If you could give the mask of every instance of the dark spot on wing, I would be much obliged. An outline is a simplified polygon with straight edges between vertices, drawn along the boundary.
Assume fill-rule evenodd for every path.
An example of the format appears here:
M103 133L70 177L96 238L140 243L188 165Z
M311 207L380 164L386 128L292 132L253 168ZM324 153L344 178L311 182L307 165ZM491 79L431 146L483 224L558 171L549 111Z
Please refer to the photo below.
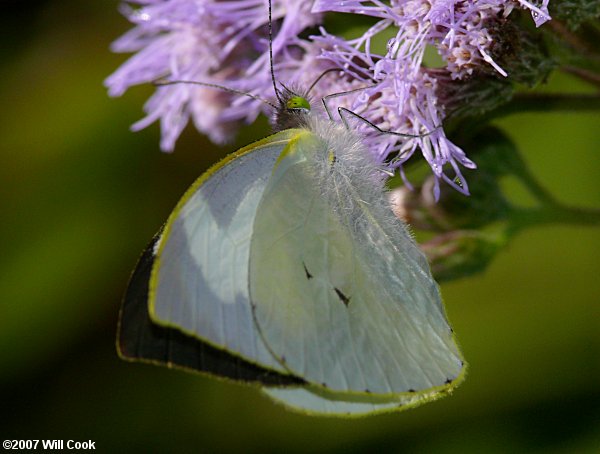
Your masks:
M337 158L334 151L330 149L329 154L329 170L331 175L333 172L334 166L335 166L338 159Z
M365 389L365 393L366 393L370 394L371 392L369 389Z
M411 389L408 390L408 392L413 393L417 392L416 391L416 390L411 388Z
M321 387L328 388L327 384L325 382L324 381L321 385L323 386Z
M303 261L303 266L307 279L312 279L313 277L313 276L308 270L304 262Z
M449 384L453 381L452 380L448 378L447 380L446 378L445 384Z
M337 295L344 304L347 307L350 301L350 297L348 297L340 290L336 287L334 287L334 289Z

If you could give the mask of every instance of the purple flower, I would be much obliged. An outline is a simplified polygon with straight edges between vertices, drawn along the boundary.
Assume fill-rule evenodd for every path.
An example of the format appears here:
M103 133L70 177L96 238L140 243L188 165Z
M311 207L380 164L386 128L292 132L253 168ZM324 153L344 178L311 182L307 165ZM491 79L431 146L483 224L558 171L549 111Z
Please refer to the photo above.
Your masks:
M369 87L349 96L352 100L349 109L384 130L420 137L401 137L391 134L378 134L363 122L362 127L369 148L381 162L393 156L389 163L392 168L398 168L406 184L410 187L403 170L403 166L413 155L418 148L431 167L436 180L434 187L435 199L439 197L439 181L443 179L462 193L468 194L468 186L460 171L459 164L468 168L474 168L475 164L467 158L464 152L447 138L441 126L444 115L443 108L437 101L436 91L437 81L420 66L411 65L409 60L404 62L372 54L368 56L352 46L360 41L347 42L330 35L324 34L313 39L334 50L323 52L322 57L334 61L336 66L346 67L353 79L363 81L360 85ZM370 73L377 78L377 83L370 82L368 78ZM366 68L375 68L371 73ZM447 176L446 171L450 171L452 176Z
M459 167L474 168L475 164L465 156L464 151L450 141L440 127L444 118L444 107L438 102L436 94L437 79L421 66L427 44L435 46L446 63L452 78L461 79L472 74L475 68L490 64L502 77L508 75L490 56L493 39L490 30L501 16L508 16L514 7L514 2L505 0L481 0L477 1L429 0L391 0L389 4L378 1L352 0L348 1L316 0L312 10L316 12L332 11L368 15L378 18L378 22L359 38L345 41L322 32L323 36L315 39L327 44L333 51L324 51L322 57L334 61L336 65L344 68L357 79L377 81L375 85L354 98L351 109L382 129L400 133L425 136L403 140L394 135L367 135L370 149L381 158L394 156L390 164L398 167L407 184L402 165L419 149L431 167L435 176L434 197L439 198L439 181L444 180L461 192L468 194L468 187ZM372 55L371 44L372 37L392 26L396 35L388 41L387 53L383 55ZM524 1L518 2L522 7L530 9L537 26L548 20L547 0L539 7Z
M344 107L381 129L397 134L381 134L354 116L346 121L358 121L370 150L382 161L404 174L403 165L418 149L431 167L435 177L434 192L437 199L441 179L467 195L468 188L459 167L474 168L475 164L447 138L442 128L445 112L436 95L439 82L435 73L424 68L422 62L426 46L434 46L446 63L446 68L453 79L463 79L479 68L491 67L504 77L508 74L493 60L494 27L516 7L530 10L537 27L549 19L547 1L501 0L460 1L452 0L392 0L385 3L379 0L273 0L273 49L275 74L288 86L309 87L327 68L341 69L324 76L310 94L317 100L331 94L352 91L345 95L329 99L331 111ZM113 51L136 53L105 81L111 95L118 96L131 86L161 79L195 81L218 85L252 94L261 98L272 98L273 90L269 68L267 2L263 0L132 0L123 7L123 13L136 26L113 44ZM243 122L251 123L260 113L271 114L271 107L259 100L227 91L187 84L160 86L144 107L146 116L131 127L136 131L160 119L162 133L161 148L171 152L177 138L190 119L215 142L226 142ZM322 21L320 13L328 11L368 15L377 19L375 24L354 40L345 40L329 34L322 28L320 35L301 40L299 34ZM384 55L375 54L371 48L372 38L388 28L394 32Z
M508 16L515 6L515 0L488 0L468 1L446 0L390 0L389 5L380 1L358 0L345 1L333 0L316 0L312 11L319 12L333 11L375 16L381 20L376 27L381 31L391 26L397 28L396 36L390 42L387 57L398 60L411 60L416 67L421 64L426 45L434 45L447 64L454 78L462 78L472 73L473 69L485 62L491 65L503 76L508 75L490 56L490 46L493 40L488 27L500 16ZM523 0L518 0L518 4L531 11L537 27L550 19L547 7L549 0L542 0L540 7ZM367 44L373 35L364 37Z
M216 84L262 96L272 92L269 70L268 43L266 39L268 18L265 2L261 0L214 1L209 0L137 0L138 9L127 5L122 8L125 15L136 26L112 44L115 52L138 52L105 81L111 96L119 96L131 86L161 79L198 81ZM158 87L144 107L147 116L131 127L136 131L160 119L162 132L161 149L171 152L177 138L189 120L193 120L196 127L216 142L225 142L239 126L241 121L252 122L266 107L259 101L214 89L182 84ZM279 20L279 30L273 42L274 56L278 57L303 29L315 23L321 17L310 12L306 1L300 0L278 0L273 9L273 20Z

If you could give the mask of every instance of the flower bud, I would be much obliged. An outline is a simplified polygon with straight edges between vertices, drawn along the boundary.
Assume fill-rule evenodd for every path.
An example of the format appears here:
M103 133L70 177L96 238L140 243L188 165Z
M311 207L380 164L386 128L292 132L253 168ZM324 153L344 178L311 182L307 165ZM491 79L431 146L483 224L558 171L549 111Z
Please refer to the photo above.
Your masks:
M469 182L470 196L466 197L448 185L441 185L439 201L435 201L433 187L436 182L433 176L426 179L421 186L412 191L404 187L393 190L390 194L390 202L396 215L417 229L440 232L446 232L455 230L480 228L496 221L506 219L511 209L500 188L499 179L508 174L520 175L525 165L518 154L513 143L496 128L486 128L470 140L466 147L475 157L478 167L476 171L470 171L467 177Z

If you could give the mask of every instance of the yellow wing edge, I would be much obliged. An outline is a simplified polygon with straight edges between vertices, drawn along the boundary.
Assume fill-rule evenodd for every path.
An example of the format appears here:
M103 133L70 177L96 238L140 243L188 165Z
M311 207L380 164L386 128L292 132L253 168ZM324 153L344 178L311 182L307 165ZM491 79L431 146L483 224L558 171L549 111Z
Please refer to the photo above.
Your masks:
M307 416L320 417L327 418L350 419L354 420L371 416L378 415L402 412L442 398L451 395L466 377L467 369L467 365L463 360L463 367L460 374L451 383L414 393L403 393L394 395L396 398L405 396L415 399L408 404L400 404L379 409L368 410L360 413L330 412L312 411L308 409L297 407L264 393L272 401L277 405L295 413ZM370 396L367 394L351 394L355 397L365 397ZM385 399L385 395L372 395L373 397ZM320 389L317 385L315 388Z

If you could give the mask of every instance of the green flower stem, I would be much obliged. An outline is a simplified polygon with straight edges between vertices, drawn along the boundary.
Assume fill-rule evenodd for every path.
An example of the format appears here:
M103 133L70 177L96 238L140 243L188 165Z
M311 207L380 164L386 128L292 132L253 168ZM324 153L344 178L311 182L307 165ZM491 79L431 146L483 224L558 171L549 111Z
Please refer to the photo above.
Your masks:
M521 162L521 166L513 168L513 171L515 175L528 190L538 201L542 206L551 207L557 207L562 206L555 198L545 187L541 185L531 172L524 162Z
M472 119L466 119L462 121L466 123L470 120L470 128L466 129L471 132L471 134L488 124L491 120L515 114L527 112L533 112L544 113L561 111L572 112L587 112L600 110L600 94L580 94L518 93L513 96L511 100L495 109L492 110L477 118L474 123ZM460 124L449 126L456 130L466 130Z
M542 112L563 111L578 112L595 111L600 110L600 94L546 94L518 93L510 101L489 114L489 119L517 113L528 112Z
M576 225L583 225L596 226L600 225L600 209L590 209L566 206L555 199L553 195L535 179L527 167L523 164L519 169L515 169L515 174L538 201L541 205L536 208L512 208L508 217L510 220L509 230L514 233L528 227L536 225L552 223L560 223Z
M519 113L530 112L545 113L562 111L567 112L591 112L600 111L600 93L590 94L562 94L540 93L517 93L506 103L477 117L468 117L455 121L451 120L444 123L444 129L452 132L455 139L460 138L467 140L489 124L492 120Z
M600 209L588 209L554 204L536 208L529 209L521 208L514 208L510 215L510 233L514 234L528 227L556 223L586 226L600 226Z

